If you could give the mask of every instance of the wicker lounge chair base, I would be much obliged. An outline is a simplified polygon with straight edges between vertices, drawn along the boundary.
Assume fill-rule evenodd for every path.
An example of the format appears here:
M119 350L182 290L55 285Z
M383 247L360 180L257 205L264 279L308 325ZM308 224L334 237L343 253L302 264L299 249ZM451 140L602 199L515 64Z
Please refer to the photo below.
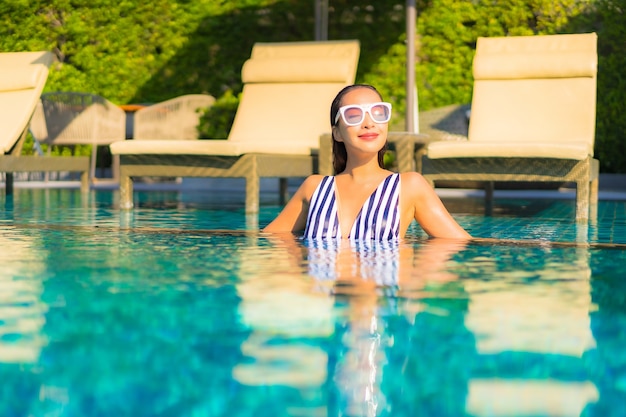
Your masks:
M245 210L247 214L259 213L259 190L261 177L279 177L275 172L280 172L280 178L289 177L304 177L317 171L317 157L311 156L297 155L257 154L250 153L240 156L182 155L159 155L143 154L121 155L120 184L120 209L133 209L133 186L132 177L145 176L211 177L234 178L244 178L246 183L245 190ZM285 182L281 180L281 197L285 195Z
M89 178L88 174L90 166L89 158L85 157L56 157L34 156L20 156L0 155L0 172L5 172L5 194L10 196L13 192L13 173L18 172L81 172L80 187L82 192L89 192Z
M589 217L590 207L596 206L598 201L599 161L590 157L582 161L547 158L536 159L532 158L453 158L435 159L423 158L423 176L433 185L438 181L475 181L487 183L485 198L487 208L492 205L493 182L570 182L576 184L576 221L587 221Z

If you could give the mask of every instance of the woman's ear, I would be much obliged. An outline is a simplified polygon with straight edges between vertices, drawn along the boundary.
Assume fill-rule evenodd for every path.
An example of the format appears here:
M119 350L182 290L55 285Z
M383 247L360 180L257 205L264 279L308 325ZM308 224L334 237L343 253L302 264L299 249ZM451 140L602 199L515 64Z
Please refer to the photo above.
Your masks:
M332 139L338 142L343 142L343 139L341 135L340 129L336 126L332 126Z

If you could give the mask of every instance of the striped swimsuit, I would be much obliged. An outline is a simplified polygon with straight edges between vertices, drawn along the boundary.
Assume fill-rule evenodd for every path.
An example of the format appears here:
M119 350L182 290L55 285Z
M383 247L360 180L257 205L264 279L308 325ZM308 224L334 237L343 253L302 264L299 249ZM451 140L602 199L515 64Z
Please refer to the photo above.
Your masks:
M381 241L397 239L399 235L399 202L400 176L397 172L384 179L366 201L357 216L348 237L352 240L376 240ZM334 176L325 176L320 183L311 198L304 237L312 239L340 239L342 235L340 229Z

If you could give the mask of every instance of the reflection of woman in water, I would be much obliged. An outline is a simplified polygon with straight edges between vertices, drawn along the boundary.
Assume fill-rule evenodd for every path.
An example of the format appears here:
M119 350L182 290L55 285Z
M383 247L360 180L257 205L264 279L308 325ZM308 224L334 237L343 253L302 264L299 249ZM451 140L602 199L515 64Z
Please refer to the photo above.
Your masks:
M393 389L384 389L384 384L393 387L403 378L404 371L397 368L397 364L389 364L390 355L395 360L394 340L404 340L416 317L431 316L425 313L419 314L426 302L419 297L428 285L445 285L457 277L448 272L447 262L459 251L465 247L465 242L445 239L432 239L421 243L402 241L385 242L340 240L332 241L305 239L304 244L308 250L306 257L309 273L323 290L334 295L337 310L342 312L337 320L335 339L339 338L342 350L331 356L329 371L337 391L337 408L348 416L373 416L397 403L399 394ZM384 367L396 367L391 371L396 381L383 382ZM463 403L462 398L457 406L462 409ZM394 323L390 331L388 323Z

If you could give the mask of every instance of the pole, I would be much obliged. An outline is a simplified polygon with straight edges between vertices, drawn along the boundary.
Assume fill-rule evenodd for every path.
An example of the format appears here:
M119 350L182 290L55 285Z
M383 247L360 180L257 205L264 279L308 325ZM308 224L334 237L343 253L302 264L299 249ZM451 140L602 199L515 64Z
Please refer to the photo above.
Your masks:
M328 0L315 0L315 41L324 41L328 40Z
M407 47L406 54L406 105L405 128L407 132L415 133L419 133L417 101L417 94L415 78L415 44L416 22L416 0L407 0L406 11L406 42Z

